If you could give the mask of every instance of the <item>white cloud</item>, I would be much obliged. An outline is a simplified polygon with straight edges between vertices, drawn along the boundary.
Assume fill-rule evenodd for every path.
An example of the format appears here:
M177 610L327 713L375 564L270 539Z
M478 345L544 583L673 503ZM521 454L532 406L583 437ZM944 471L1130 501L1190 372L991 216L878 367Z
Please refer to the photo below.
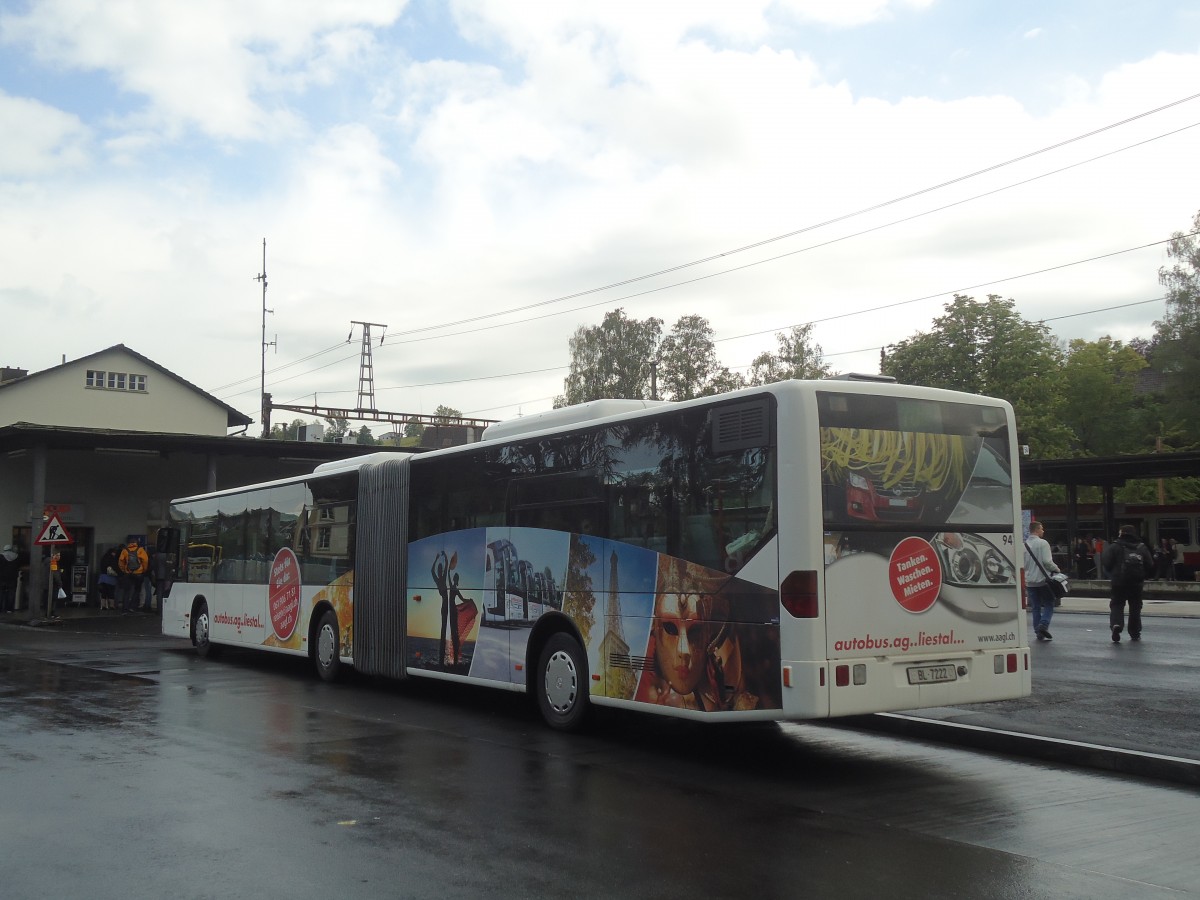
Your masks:
M33 100L10 96L0 90L0 131L5 137L0 143L0 178L13 177L43 176L66 170L77 169L88 162L87 146L90 136L89 131L76 117Z
M902 8L921 10L933 5L936 0L779 0L779 5L791 11L802 19L838 27L848 27L866 24L890 17L895 9Z
M34 47L50 69L101 69L154 102L119 122L89 123L104 135L86 186L51 178L29 184L0 183L0 242L14 253L0 274L0 290L73 321L72 303L107 310L96 328L57 328L50 363L125 339L119 313L127 302L156 312L126 342L205 388L257 373L260 359L257 273L263 236L269 240L269 339L279 334L278 365L342 341L352 319L387 323L389 339L376 355L377 384L391 409L448 404L471 412L558 393L562 374L405 392L397 386L564 365L570 332L619 304L636 317L705 314L720 338L766 330L766 334L718 345L723 363L740 366L774 344L770 330L954 289L1140 243L1188 224L1196 206L1195 137L1170 141L820 249L794 252L944 205L1186 123L1195 113L1186 107L1070 148L752 251L517 316L531 320L506 329L491 319L452 339L405 344L399 332L541 301L647 273L833 219L1086 132L1187 93L1200 79L1200 56L1160 54L1095 77L1059 75L1059 107L1037 115L1013 91L941 102L914 90L888 102L822 71L819 43L781 42L765 20L876 21L923 4L774 5L762 2L676 4L461 1L452 5L460 33L435 39L390 26L400 4L198 4L173 25L148 4L40 5L1 26L7 41ZM1055 315L1132 298L1154 287L1154 252L1089 269L969 290L1015 296L1026 315ZM41 123L41 138L0 145L0 159L34 175L85 162L91 134L78 120L41 104L9 99L0 109ZM815 335L829 353L867 348L864 361L837 356L835 367L872 370L880 347L928 326L945 297L872 314L821 322ZM278 385L276 399L345 390L353 403L357 346L349 361ZM777 262L641 297L642 291L787 253ZM220 141L171 144L164 125L201 125ZM1068 320L1073 335L1140 324L1106 316ZM258 137L281 124L300 138L261 147ZM257 376L235 405L254 413ZM542 320L531 316L591 304L581 312ZM971 36L955 34L946 46L963 46L970 65ZM74 21L58 27L47 20L53 10ZM152 35L175 51L142 46Z
M330 82L334 71L354 60L369 38L363 27L386 27L399 16L408 0L256 0L192 0L186 3L163 3L156 0L41 0L24 13L0 17L0 35L6 43L27 46L44 64L108 73L123 91L147 97L153 118L169 133L191 125L220 138L261 139L295 130L296 118L285 109L262 102L261 94L282 88L299 89L311 81Z

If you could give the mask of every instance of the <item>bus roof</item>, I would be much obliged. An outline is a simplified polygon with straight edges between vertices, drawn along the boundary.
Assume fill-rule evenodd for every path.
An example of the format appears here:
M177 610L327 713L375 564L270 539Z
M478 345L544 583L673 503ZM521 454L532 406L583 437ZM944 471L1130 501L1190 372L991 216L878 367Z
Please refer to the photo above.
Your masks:
M481 441L502 439L534 432L560 428L660 406L669 405L669 401L632 399L600 399L579 404L555 409L499 422L489 426L482 432Z
M327 476L350 471L356 471L368 465L379 463L389 459L407 458L416 454L400 452L377 452L323 463L315 467L312 473L296 475L264 482L239 485L208 492L172 499L171 504L195 501L223 495L240 493L307 481L317 477Z
M801 391L825 391L923 397L947 401L1007 405L1002 399L969 394L959 391L898 383L890 376L849 373L824 379L806 380L787 380L760 386L751 386L720 394L679 401L624 399L601 399L495 423L484 430L480 441L495 441L541 433L558 431L621 417L630 417L664 407L684 407L742 397L765 392L779 394ZM433 453L460 451L473 445L462 445Z

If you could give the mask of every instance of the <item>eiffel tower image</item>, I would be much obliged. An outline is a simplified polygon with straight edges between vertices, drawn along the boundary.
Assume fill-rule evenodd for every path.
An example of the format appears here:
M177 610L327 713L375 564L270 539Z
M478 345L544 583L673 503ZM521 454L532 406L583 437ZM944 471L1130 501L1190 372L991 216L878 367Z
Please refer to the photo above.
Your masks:
M600 656L604 670L605 696L632 700L636 686L636 675L632 668L628 645L623 634L623 622L621 610L617 555L614 550L610 558L609 585L605 615L606 619L605 633L600 645Z

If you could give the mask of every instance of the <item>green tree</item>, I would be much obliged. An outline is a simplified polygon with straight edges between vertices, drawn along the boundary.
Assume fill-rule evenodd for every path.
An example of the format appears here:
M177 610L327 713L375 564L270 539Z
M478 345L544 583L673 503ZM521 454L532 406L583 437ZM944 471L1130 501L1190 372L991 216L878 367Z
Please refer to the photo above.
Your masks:
M404 428L403 435L405 439L402 445L409 446L419 446L427 426L417 422L407 422ZM433 415L436 424L450 424L451 417L459 419L462 415L461 411L445 405L439 405Z
M323 442L332 443L344 443L346 437L350 431L348 419L342 418L325 418L327 424L323 436Z
M580 326L569 341L570 371L564 382L564 394L556 398L554 404L556 408L604 398L648 399L650 395L650 381L651 367L661 335L662 320L653 317L643 320L629 319L620 308L607 312L600 326Z
M1027 322L1015 310L1015 301L992 294L982 303L967 295L955 295L929 332L923 332L889 347L882 371L901 382L956 390L1007 399L1016 412L1020 443L1029 446L1033 457L1060 457L1068 454L1072 438L1071 431L1060 422L1061 388L1058 376L1062 357L1045 324Z
M789 379L818 379L828 377L832 369L822 361L822 346L812 341L812 323L792 327L789 331L776 333L778 349L775 353L765 352L756 357L752 362L748 383L757 386L769 384Z
M708 383L705 396L720 394L747 386L747 380L741 375L722 365Z
M364 446L373 446L378 443L374 436L366 425L362 425L356 434L355 443Z
M1137 373L1147 365L1146 360L1134 349L1105 336L1094 342L1077 339L1070 340L1060 375L1062 390L1061 416L1063 424L1072 431L1074 437L1072 449L1077 455L1107 456L1125 452L1145 452L1153 449L1153 433L1143 429L1135 396ZM1145 445L1149 434L1150 446Z
M1159 281L1167 289L1164 318L1156 323L1155 367L1164 374L1167 386L1166 403L1169 414L1179 425L1189 442L1200 442L1200 392L1194 388L1200 381L1200 234L1200 211L1192 222L1192 233L1175 232L1167 249L1168 257L1174 261L1173 266L1159 268Z
M295 419L291 422L286 424L280 423L273 425L269 437L276 440L298 440L298 430L306 424L302 419Z
M741 377L719 363L712 338L713 331L707 319L698 315L687 315L680 317L660 345L658 371L659 392L667 399L678 401L712 395L743 386Z

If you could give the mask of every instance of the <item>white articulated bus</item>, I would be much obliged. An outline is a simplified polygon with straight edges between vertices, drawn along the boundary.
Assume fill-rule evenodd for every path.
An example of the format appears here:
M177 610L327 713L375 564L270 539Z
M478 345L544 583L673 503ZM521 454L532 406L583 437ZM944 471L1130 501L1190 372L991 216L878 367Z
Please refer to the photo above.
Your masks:
M1021 585L1021 536L1013 411L1002 399L850 378L775 384L687 402L601 401L493 425L479 443L420 454L382 453L317 467L314 474L174 501L168 535L180 570L163 608L163 633L189 637L202 656L225 644L309 656L326 680L348 665L371 675L452 679L530 693L552 728L577 727L591 703L704 719L805 719L1015 698L1030 693L1031 678Z

